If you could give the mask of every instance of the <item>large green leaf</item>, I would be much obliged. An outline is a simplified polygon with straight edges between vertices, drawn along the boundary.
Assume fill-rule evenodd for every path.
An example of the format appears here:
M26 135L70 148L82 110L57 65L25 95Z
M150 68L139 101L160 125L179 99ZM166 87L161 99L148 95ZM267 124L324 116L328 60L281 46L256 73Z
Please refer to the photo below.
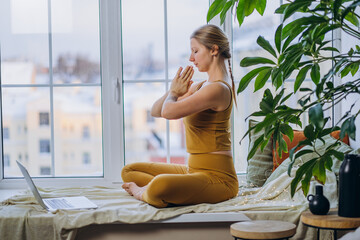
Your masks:
M287 124L281 124L280 127L280 131L287 136L288 136L291 142L293 141L294 135L293 129Z
M262 16L263 16L266 6L266 0L257 0L256 9L258 13Z
M313 1L314 0L298 0L293 2L289 5L288 5L284 11L284 17L283 21L284 21L294 14L296 12L301 8L307 7L310 6Z
M316 84L318 84L320 80L320 68L318 63L315 63L312 67L311 71L311 75L310 73L312 81Z
M253 0L249 1L250 0L246 1L245 2L245 6L244 10L245 12L245 16L248 16L252 14L255 9L257 3L258 2Z
M291 196L293 197L295 193L296 189L296 188L298 184L301 180L304 174L305 174L310 171L312 172L312 170L315 164L317 159L315 158L313 159L312 159L300 166L298 170L297 170L294 178L291 183Z
M271 64L275 65L275 64L272 60L262 57L245 57L245 58L241 60L240 65L242 67L246 67L259 64Z
M255 154L258 148L264 140L264 134L261 135L256 139L252 148L251 148L247 157L247 160L251 159Z
M260 72L265 69L271 69L271 67L262 67L254 69L245 75L241 80L238 88L237 93L239 93L245 90L248 85L253 78Z
M259 36L257 39L257 42L259 46L260 46L271 54L276 58L277 58L276 52L275 51L271 45L263 36Z
M270 68L268 69L266 69L260 72L257 77L255 81L254 88L254 92L258 91L260 89L265 85L271 74L271 70L273 70Z
M324 125L324 116L322 106L319 102L318 104L317 104L309 109L309 119L310 123L314 124L317 128L321 129Z
M207 15L207 22L208 22L223 10L224 6L225 6L226 0L215 0L211 5L209 8Z
M299 72L296 78L294 85L294 92L298 92L297 91L305 79L307 73L312 66L313 65L308 65L304 67L299 71Z
M245 0L239 0L238 3L236 11L237 21L238 19L239 26L241 26L244 20L245 16Z
M277 29L275 33L275 44L277 49L280 54L281 51L281 45L282 37L281 39L282 31L283 24L280 24Z
M226 2L226 3L223 9L220 14L220 20L221 20L220 24L222 25L224 22L226 18L226 14L230 8L234 3L233 1L230 1Z
M319 162L318 160L314 166L312 173L317 181L321 183L322 184L324 184L326 180L325 164L324 161L320 160Z

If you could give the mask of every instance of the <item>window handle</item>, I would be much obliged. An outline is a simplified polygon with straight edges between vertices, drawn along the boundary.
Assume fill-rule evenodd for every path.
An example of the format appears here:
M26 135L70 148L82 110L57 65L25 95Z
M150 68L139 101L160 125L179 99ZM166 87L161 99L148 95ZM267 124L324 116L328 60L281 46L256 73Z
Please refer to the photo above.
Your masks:
M115 103L120 104L120 86L119 79L118 77L114 77L112 81L114 92L113 95L113 99Z

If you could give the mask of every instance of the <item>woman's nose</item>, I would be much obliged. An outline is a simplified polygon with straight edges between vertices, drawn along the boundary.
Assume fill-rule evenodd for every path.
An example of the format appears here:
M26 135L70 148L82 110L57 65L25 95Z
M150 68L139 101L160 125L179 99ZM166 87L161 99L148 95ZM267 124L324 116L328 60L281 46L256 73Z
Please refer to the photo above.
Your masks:
M191 62L195 61L194 60L193 56L191 55L190 54L189 61Z

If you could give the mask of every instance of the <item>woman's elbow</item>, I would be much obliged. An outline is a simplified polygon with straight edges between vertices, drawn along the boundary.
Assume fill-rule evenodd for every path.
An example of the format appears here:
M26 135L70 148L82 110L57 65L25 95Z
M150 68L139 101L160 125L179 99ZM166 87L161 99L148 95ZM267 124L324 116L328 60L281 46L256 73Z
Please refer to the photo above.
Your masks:
M162 117L168 120L173 120L181 118L179 116L178 117L176 113L169 111L163 108L161 112L161 117Z

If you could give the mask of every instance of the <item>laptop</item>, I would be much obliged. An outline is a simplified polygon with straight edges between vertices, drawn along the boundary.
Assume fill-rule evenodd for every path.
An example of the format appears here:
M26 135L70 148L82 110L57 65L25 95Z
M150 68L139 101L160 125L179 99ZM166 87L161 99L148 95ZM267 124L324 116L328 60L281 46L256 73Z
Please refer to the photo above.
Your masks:
M19 161L16 161L29 187L38 203L44 208L49 211L54 211L58 209L74 210L79 209L93 209L97 208L97 205L92 202L87 198L84 196L72 197L50 198L42 198L27 170Z

